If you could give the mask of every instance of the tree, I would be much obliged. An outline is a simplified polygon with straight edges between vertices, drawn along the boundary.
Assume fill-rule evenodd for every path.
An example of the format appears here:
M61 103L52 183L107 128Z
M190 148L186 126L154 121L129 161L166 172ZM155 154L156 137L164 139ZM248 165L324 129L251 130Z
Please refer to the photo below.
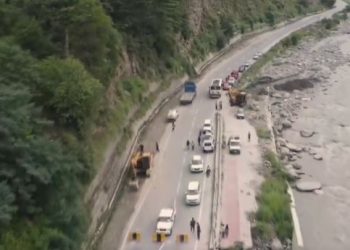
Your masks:
M84 66L77 60L70 58L62 60L55 58L50 58L43 61L38 66L40 77L37 88L40 92L38 102L42 104L46 109L53 112L57 118L55 119L58 123L78 130L82 132L81 130L88 127L90 122L96 114L97 107L102 94L102 86L100 82L92 77L84 68Z
M328 8L332 8L334 5L336 1L337 0L321 0L321 3Z
M0 183L0 229L2 228L10 222L16 209L16 208L13 203L15 199L15 197L10 188L6 183L7 182L3 181L1 182Z

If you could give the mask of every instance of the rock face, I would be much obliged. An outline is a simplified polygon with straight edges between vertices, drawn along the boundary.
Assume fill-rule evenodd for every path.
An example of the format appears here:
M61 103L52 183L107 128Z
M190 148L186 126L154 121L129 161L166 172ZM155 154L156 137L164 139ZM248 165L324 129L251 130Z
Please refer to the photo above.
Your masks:
M301 136L304 137L308 138L313 136L315 133L316 132L312 131L301 130L300 133Z
M296 183L296 187L298 191L305 192L312 192L312 191L321 189L322 186L321 183L320 183L316 181L299 181Z

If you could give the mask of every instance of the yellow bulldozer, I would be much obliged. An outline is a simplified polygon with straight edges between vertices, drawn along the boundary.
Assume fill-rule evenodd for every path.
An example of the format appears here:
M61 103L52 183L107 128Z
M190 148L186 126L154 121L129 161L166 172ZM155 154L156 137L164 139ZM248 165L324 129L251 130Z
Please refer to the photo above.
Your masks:
M150 177L153 165L153 153L147 152L143 152L143 150L135 152L130 161L130 165L132 169L134 176L143 176Z
M237 105L241 107L243 107L246 103L246 92L240 90L235 88L231 88L228 92L229 99L231 107L232 106Z

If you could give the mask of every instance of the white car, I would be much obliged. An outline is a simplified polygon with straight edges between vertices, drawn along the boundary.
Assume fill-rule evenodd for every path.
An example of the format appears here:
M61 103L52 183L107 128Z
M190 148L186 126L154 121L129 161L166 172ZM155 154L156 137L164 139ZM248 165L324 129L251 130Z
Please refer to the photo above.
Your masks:
M239 136L234 136L236 137L230 137L228 143L229 152L232 154L240 154L241 152L240 140Z
M210 152L214 152L215 146L214 140L211 138L212 139L207 139L203 141L202 148L203 146L203 152L205 153Z
M162 208L160 212L158 217L157 224L156 233L164 234L167 235L171 235L172 233L173 226L175 221L175 213L174 209L170 208Z
M261 52L257 52L254 56L253 58L254 60L258 60L262 55L262 53Z
M199 205L200 203L201 198L200 189L200 185L198 181L191 181L190 183L189 181L188 187L185 198L186 198L186 204L189 205Z
M236 114L236 118L239 119L245 119L245 117L243 109L238 109L237 113Z
M179 115L178 111L176 109L172 109L173 110L169 110L167 117L167 120L170 121L176 121Z
M194 155L192 158L191 162L190 171L193 172L202 172L204 171L203 160L201 156L199 155Z

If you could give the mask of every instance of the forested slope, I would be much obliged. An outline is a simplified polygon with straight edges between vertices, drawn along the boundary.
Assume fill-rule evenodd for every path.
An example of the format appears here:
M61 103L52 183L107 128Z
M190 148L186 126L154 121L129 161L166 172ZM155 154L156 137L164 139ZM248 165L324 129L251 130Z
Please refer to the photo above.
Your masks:
M87 0L0 0L0 249L6 250L77 249L84 238L88 222L88 212L82 201L84 191L100 162L97 145L105 145L97 142L111 131L118 133L125 132L123 121L132 108L150 101L147 95L148 83L155 80L165 83L169 77L193 72L193 65L210 52L222 48L233 35L249 31L263 24L272 25L278 21L298 15L318 6L318 1L298 0Z

